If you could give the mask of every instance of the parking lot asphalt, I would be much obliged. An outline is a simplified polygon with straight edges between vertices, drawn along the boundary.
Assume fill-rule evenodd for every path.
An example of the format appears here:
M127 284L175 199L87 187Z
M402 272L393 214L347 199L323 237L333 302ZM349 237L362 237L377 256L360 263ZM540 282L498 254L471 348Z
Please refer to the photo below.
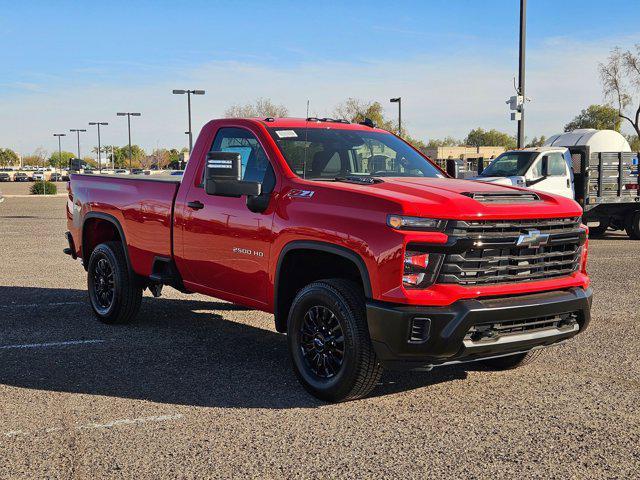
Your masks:
M65 245L64 197L50 198L7 198L0 206L0 478L383 478L638 478L640 470L640 322L640 244L618 233L590 243L589 263L595 293L591 328L571 341L546 350L536 362L519 370L495 373L468 366L442 368L429 372L387 373L370 398L337 405L324 404L309 396L295 380L288 360L285 337L274 330L272 316L198 295L185 295L167 288L158 300L146 294L136 323L124 326L106 326L95 321L88 304L85 273L80 264L61 253Z

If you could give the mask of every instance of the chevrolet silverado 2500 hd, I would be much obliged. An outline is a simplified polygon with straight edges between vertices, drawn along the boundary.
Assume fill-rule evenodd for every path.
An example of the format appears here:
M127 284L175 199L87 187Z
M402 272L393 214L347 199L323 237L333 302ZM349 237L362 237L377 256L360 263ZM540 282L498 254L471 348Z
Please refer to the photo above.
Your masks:
M383 369L416 369L478 360L491 369L509 369L530 361L540 348L564 341L586 329L590 319L591 289L586 271L587 229L581 222L581 207L571 199L507 186L451 179L422 154L398 137L374 126L327 119L266 119L217 119L203 126L183 177L71 175L68 190L68 255L81 259L88 276L89 300L97 318L106 323L130 322L137 313L144 288L158 297L164 284L185 292L196 292L275 314L275 330L287 333L289 350L296 376L309 392L331 402L363 397L376 385Z

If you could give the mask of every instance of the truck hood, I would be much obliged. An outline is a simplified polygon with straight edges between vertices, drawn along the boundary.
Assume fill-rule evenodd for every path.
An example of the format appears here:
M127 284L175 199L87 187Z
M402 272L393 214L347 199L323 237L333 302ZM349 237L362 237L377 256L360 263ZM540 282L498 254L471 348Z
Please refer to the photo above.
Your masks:
M582 209L576 202L570 199L537 191L540 201L520 200L516 199L506 203L488 202L472 198L471 194L488 194L531 193L531 190L493 183L445 178L423 178L385 177L382 182L371 185L365 185L337 182L329 184L333 188L358 192L367 196L371 196L394 203L398 211L389 213L399 213L416 216L455 219L466 219L482 217L489 218L524 218L550 218L564 216L578 216L582 214ZM366 198L361 198L360 202L366 203Z

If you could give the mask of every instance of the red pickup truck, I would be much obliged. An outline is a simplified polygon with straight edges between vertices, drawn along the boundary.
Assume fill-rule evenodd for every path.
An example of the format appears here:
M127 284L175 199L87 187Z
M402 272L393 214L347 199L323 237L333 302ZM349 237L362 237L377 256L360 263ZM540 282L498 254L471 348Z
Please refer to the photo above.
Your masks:
M587 229L581 222L581 207L570 199L519 188L452 179L404 140L367 122L356 124L330 119L265 119L216 119L203 127L183 177L72 175L68 189L68 255L81 259L88 276L89 300L97 318L106 323L122 323L135 318L145 288L158 297L164 284L185 292L196 292L275 314L275 330L287 333L290 356L298 379L309 392L324 400L338 401L363 397L375 387L383 369L429 369L435 366L476 361L491 369L508 369L530 362L540 348L561 342L586 329L590 319L591 289L586 271Z

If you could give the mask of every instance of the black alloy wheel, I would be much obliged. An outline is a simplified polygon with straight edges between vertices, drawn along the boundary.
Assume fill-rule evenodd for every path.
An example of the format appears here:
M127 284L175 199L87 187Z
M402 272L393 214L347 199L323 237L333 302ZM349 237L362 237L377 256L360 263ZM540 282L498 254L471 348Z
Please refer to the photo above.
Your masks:
M317 305L310 308L306 313L300 327L299 336L300 348L307 367L316 375L321 378L332 378L339 372L344 360L345 350L345 340L341 325L336 316L328 307Z
M113 268L103 253L97 261L96 266L93 272L93 292L97 307L105 312L109 309L113 301L115 288L114 281L114 275Z

